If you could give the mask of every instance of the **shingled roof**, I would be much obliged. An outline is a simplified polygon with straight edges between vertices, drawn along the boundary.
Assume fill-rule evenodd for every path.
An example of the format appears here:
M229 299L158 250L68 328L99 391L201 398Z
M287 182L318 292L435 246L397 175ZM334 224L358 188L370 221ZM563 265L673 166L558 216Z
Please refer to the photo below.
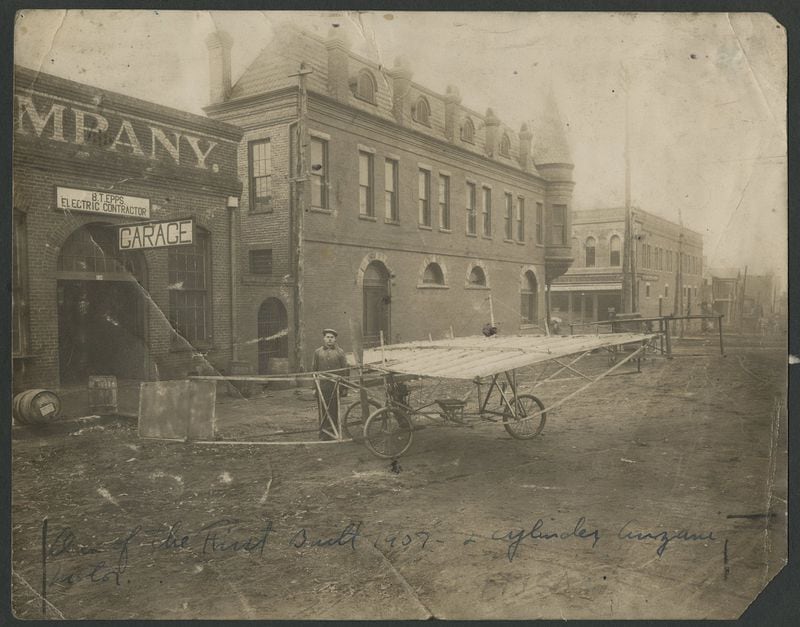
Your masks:
M307 86L310 92L326 95L328 91L328 53L325 39L291 24L276 27L274 36L231 88L230 100L245 98L296 85L298 80L292 76L302 62L313 71L307 78ZM531 123L533 137L528 172L537 173L535 164L556 163L571 163L570 152L555 102L551 95L541 116ZM349 71L352 77L365 69L372 73L377 85L375 105L352 97L347 105L393 122L393 85L390 69L374 60L349 52ZM489 109L484 116L459 103L453 143L469 151L487 157L485 123L490 114ZM409 121L408 126L421 133L440 139L446 139L445 122L445 110L446 96L412 81L405 99L410 103L425 97L430 107L430 125L424 125ZM520 142L518 133L501 122L498 137L508 136L510 144L509 156L492 155L496 161L520 168ZM461 140L460 130L469 117L474 127L474 141L468 142Z

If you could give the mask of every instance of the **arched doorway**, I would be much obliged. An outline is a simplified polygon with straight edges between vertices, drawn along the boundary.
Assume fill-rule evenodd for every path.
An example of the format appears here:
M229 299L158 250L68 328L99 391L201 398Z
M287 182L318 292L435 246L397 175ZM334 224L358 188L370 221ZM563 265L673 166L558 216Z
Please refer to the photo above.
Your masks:
M538 284L535 276L533 272L529 270L524 274L520 291L521 299L521 307L520 309L522 324L538 324Z
M146 319L145 299L143 295L147 271L141 251L120 253L117 249L115 225L92 223L75 230L62 246L57 265L58 295L59 355L60 379L62 383L83 383L91 375L113 375L121 379L145 379L146 341L145 337Z
M391 301L389 289L389 273L385 265L379 261L372 261L364 271L363 282L363 342L365 347L371 347L379 345L382 330L385 343L390 343L390 309Z
M288 319L285 307L278 298L267 298L259 308L257 321L258 353L258 374L267 374L279 372L288 372Z

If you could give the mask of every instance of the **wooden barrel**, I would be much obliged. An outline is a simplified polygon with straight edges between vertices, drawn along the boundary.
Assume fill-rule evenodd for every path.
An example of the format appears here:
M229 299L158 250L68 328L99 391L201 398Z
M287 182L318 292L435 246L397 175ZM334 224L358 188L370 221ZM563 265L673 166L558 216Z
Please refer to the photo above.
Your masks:
M118 409L117 392L117 380L115 376L89 376L88 381L88 404L90 412L102 414L116 414Z
M61 402L59 398L54 392L44 389L32 389L20 393L15 396L13 403L13 414L15 421L19 424L45 424L57 419L61 413Z

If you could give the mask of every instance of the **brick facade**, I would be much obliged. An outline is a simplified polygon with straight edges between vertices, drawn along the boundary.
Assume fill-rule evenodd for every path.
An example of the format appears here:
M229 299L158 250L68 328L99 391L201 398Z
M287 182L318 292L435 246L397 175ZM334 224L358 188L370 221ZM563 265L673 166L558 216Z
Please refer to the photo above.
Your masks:
M703 243L701 234L637 208L633 208L632 212L636 245L633 259L638 296L638 311L644 317L674 314L700 313L703 294ZM553 284L552 303L557 316L573 321L607 320L609 307L621 313L622 280L625 228L625 208L620 208L596 209L573 212L572 251L575 260L570 270ZM684 293L676 295L679 255L683 255L682 285ZM616 238L619 243L619 259L612 265L611 238ZM594 245L594 264L587 265L587 248L593 239Z
M212 96L219 99L206 109L210 117L242 128L238 171L244 185L238 214L240 279L237 285L241 357L257 364L257 313L267 299L278 298L288 312L289 369L306 369L324 326L340 330L340 342L347 351L355 345L350 328L368 326L364 276L370 263L387 273L384 295L387 343L443 336L452 330L459 335L478 333L490 317L489 297L501 333L541 332L545 315L545 282L561 274L571 262L569 240L553 241L548 230L554 205L565 208L565 232L569 233L572 186L570 158L556 116L545 121L551 128L522 128L518 133L504 125L490 109L482 115L462 105L458 90L449 86L443 95L413 82L411 69L400 59L388 70L351 52L342 33L332 33L327 40L293 29L283 30L228 91L219 65L227 38L210 41ZM250 141L268 139L271 152L271 209L264 213L252 212ZM299 171L297 143L304 129L309 141L325 144L326 207L314 206L310 182L324 166L313 162L310 146L303 147L308 172ZM272 276L254 276L247 271L249 247L272 249ZM400 219L393 220L386 206L385 160L397 162L396 196ZM361 212L359 154L372 162L368 193L372 211ZM419 220L420 171L429 176L430 227ZM441 176L449 178L449 229L438 220ZM535 293L530 322L522 319L521 292L530 285L528 277L534 277ZM467 183L475 185L476 234L467 234ZM436 263L444 276L444 286L422 282L427 264ZM483 195L491 197L491 235L483 234ZM297 72L306 68L307 106L303 117ZM486 286L470 285L468 276L477 265L486 277ZM506 237L506 194L512 199L512 237ZM517 224L517 202L524 203L524 227ZM359 91L364 79L374 86L371 95ZM295 252L298 229L303 229L299 252ZM537 205L541 205L542 219L537 228ZM297 261L305 268L298 280Z
M155 248L134 253L144 270L137 281L105 271L58 266L64 243L88 225L109 227L116 239L116 226L142 222L144 218L60 209L56 187L139 197L150 201L150 221L193 218L198 229L208 234L210 265L207 291L208 339L201 347L211 364L226 369L231 358L230 239L228 197L238 197L240 186L236 177L236 150L241 134L238 128L18 67L15 76L14 216L21 225L14 243L20 253L15 270L22 275L14 298L23 334L14 351L14 388L60 385L65 337L77 345L77 331L72 333L64 309L69 290L87 290L110 299L116 284L125 283L133 306L140 309L141 327L133 340L121 332L110 336L116 352L132 351L130 359L142 361L130 367L118 359L114 362L125 372L137 372L140 377L165 379L183 376L194 367L193 348L178 339L169 322L170 297L167 248ZM86 342L99 341L89 328ZM91 374L121 374L117 372L95 372Z

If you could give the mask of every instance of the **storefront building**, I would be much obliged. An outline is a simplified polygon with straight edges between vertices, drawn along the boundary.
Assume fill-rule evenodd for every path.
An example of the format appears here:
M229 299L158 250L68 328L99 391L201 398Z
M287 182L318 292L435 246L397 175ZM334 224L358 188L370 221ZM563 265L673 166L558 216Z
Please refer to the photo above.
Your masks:
M631 208L634 243L631 263L632 283L635 294L636 311L644 317L697 314L702 311L703 242L701 234L641 209ZM625 207L593 209L573 212L572 253L575 260L571 268L551 286L551 302L553 315L565 321L574 323L606 320L622 311L625 223Z
M237 177L236 154L242 132L236 127L17 66L14 90L14 142L12 358L15 389L84 385L90 375L113 375L121 379L162 379L185 376L200 353L219 368L225 368L234 355L231 298L231 212L237 205L241 187Z

